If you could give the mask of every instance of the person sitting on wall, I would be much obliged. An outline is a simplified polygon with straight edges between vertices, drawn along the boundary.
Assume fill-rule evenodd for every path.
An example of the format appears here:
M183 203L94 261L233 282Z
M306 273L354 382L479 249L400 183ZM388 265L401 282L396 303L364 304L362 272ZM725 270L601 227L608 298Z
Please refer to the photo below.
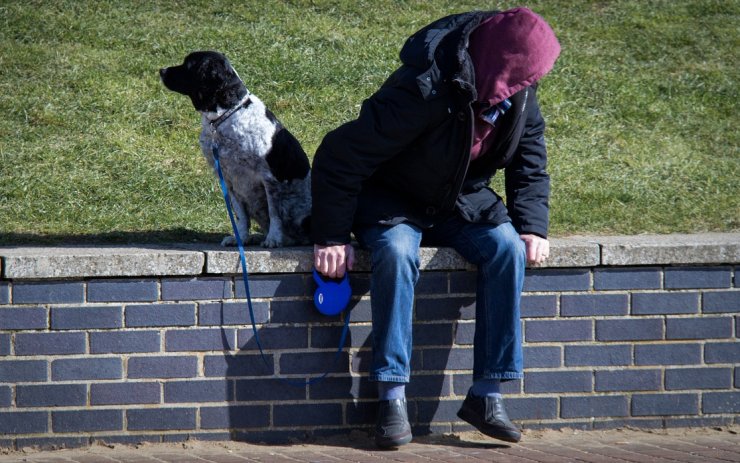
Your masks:
M477 267L476 322L474 341L473 383L457 415L488 436L512 442L520 441L520 430L508 419L499 389L502 382L523 378L519 308L526 262L539 263L548 257L549 177L546 171L545 125L537 101L537 82L552 69L561 49L554 33L546 21L525 7L501 12L470 12L448 16L431 23L408 38L400 53L402 64L362 106L359 116L326 134L315 155L312 174L312 231L316 269L327 277L341 278L354 262L351 233L371 254L372 361L368 378L378 382L379 406L375 440L379 447L396 447L410 442L412 435L407 415L405 388L410 379L413 291L419 277L419 245L450 246ZM498 169L505 173L506 204L488 185Z

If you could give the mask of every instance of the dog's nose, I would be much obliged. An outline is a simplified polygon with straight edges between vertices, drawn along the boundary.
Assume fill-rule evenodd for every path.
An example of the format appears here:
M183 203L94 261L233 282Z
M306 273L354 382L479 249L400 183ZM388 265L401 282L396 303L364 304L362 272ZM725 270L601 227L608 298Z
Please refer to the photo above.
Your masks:
M161 68L159 71L160 76L163 78L167 71L167 68Z

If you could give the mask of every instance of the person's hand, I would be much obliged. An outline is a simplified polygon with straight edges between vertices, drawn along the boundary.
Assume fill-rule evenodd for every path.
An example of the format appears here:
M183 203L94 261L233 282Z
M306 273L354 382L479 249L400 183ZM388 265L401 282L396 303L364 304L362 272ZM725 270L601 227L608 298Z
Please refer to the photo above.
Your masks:
M539 264L545 261L549 256L549 241L536 235L530 234L523 234L519 236L525 244L527 262L531 264Z
M332 278L342 278L347 270L352 270L355 258L354 249L349 243L345 245L330 245L328 246L314 245L314 264L317 271L323 275Z

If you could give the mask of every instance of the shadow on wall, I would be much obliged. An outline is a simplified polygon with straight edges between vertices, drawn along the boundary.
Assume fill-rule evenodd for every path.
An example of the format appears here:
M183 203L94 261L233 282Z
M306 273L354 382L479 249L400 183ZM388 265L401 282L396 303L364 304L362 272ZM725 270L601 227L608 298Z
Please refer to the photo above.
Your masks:
M104 233L88 234L47 234L25 233L12 233L0 232L0 246L41 245L81 245L104 244L161 244L184 243L211 243L218 244L224 238L224 233L212 233L200 232L184 228L176 228L163 230L143 231L112 231Z
M311 300L316 285L310 276L303 274L279 279L261 276L250 278L250 289L256 323L260 326L257 336L265 355L261 355L252 327L237 329L237 346L232 346L225 326L250 324L246 302L222 302L220 309L220 321L224 350L237 353L205 359L205 375L226 377L228 407L202 407L201 412L201 429L229 429L231 440L259 443L281 443L349 433L353 430L372 431L376 417L376 386L366 378L371 358L371 313L369 300L360 298L369 294L369 274L355 274L351 276L353 296L348 307L341 316L330 317L320 314ZM450 396L454 376L444 374L445 369L471 369L473 363L448 367L456 325L448 321L442 329L449 329L449 336L436 337L440 327L432 323L414 324L415 347L412 359L412 379L407 389L409 416L416 436L438 432L431 423L437 419L454 421L447 409L440 410L440 396ZM471 311L469 298L461 305L458 300L446 309L453 321ZM344 318L348 313L351 317L351 325L342 351L337 354ZM236 277L236 298L245 299L243 282ZM269 303L261 297L271 293ZM326 378L317 379L327 371Z

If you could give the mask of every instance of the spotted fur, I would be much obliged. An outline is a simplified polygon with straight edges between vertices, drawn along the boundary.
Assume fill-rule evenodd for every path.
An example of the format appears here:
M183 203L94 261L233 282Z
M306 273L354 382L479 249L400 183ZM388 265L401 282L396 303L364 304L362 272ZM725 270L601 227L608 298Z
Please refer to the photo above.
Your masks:
M207 162L214 168L213 147L218 144L219 159L237 222L237 229L247 245L258 243L266 247L273 247L308 244L311 205L310 186L310 166L307 155L297 140L265 106L261 100L248 92L238 75L224 55L216 52L194 52L187 56L182 65L160 69L160 75L163 83L168 89L189 96L194 106L202 115L202 129L199 141ZM252 219L261 228L262 234L249 234ZM236 245L234 237L229 235L222 241L222 245ZM232 115L227 112L236 108Z

